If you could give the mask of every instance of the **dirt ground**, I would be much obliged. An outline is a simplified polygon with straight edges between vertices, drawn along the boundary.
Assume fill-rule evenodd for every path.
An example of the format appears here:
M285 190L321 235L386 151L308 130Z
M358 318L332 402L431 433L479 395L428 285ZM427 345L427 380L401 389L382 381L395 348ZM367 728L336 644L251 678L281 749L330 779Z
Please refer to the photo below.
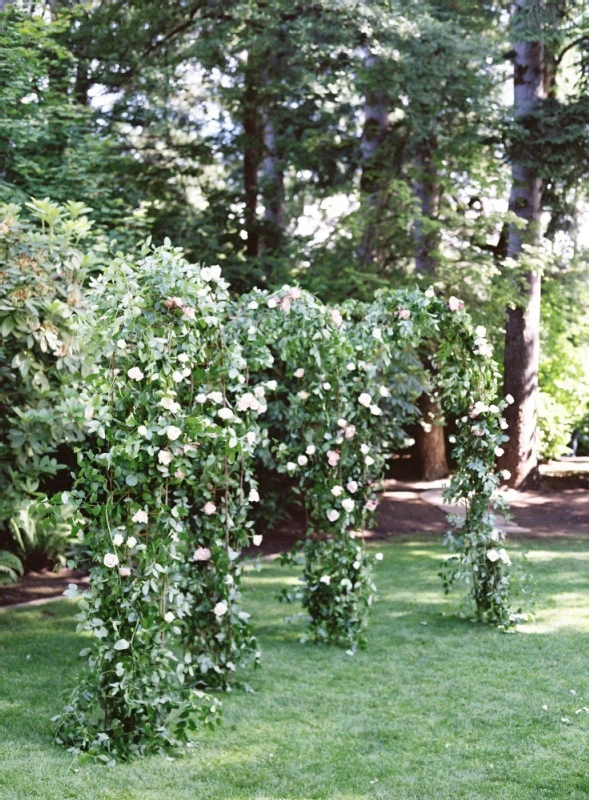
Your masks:
M569 473L555 474L543 474L541 490L534 492L508 492L506 496L511 508L517 529L507 531L510 538L527 538L589 535L589 474L573 475ZM377 527L367 535L372 539L382 540L419 533L439 536L447 530L446 511L437 503L435 489L439 490L442 483L431 484L410 480L388 479L386 483L377 514ZM80 575L64 569L58 574L48 570L27 574L17 586L0 586L0 607L58 596L73 582L80 584L85 579ZM265 535L261 548L251 548L247 555L270 555L289 549L295 541L303 536L305 527L302 518L289 518Z

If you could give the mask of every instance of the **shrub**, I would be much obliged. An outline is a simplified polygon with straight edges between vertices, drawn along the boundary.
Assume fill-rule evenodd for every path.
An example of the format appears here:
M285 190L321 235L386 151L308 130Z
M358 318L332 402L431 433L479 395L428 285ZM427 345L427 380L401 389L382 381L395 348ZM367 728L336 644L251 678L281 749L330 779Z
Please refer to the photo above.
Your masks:
M18 540L18 515L30 506L31 500L42 500L46 483L63 467L56 458L59 445L77 443L83 436L83 409L77 401L77 384L80 361L74 349L73 323L81 310L83 282L89 270L96 265L97 253L82 249L91 227L85 214L88 210L82 204L70 203L63 207L47 201L31 201L28 220L18 206L0 206L0 422L0 529L2 538L9 543L12 539L8 530L9 520L13 518L12 529ZM37 538L37 549L43 541L51 542L45 555L49 559L62 553L62 546L55 548L59 535L57 531ZM53 526L49 515L44 512L43 526Z

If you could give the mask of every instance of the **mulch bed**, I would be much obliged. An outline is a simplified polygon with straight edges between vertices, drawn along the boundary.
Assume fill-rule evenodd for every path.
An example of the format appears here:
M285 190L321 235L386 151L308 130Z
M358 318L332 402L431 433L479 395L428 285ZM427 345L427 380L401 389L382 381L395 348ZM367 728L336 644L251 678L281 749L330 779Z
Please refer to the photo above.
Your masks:
M510 534L510 538L532 538L589 535L589 478L585 476L544 479L540 491L519 493L510 501L516 524L529 529L530 533ZM415 481L387 480L377 515L377 528L369 533L370 539L383 540L419 533L441 535L448 529L445 514L441 509L421 500L419 492L425 487ZM57 574L49 570L29 573L16 585L0 587L0 607L61 595L70 583L80 583L84 574L64 569ZM260 548L249 548L246 554L250 556L275 554L289 549L296 541L304 536L305 526L302 516L293 516L284 520L265 535Z

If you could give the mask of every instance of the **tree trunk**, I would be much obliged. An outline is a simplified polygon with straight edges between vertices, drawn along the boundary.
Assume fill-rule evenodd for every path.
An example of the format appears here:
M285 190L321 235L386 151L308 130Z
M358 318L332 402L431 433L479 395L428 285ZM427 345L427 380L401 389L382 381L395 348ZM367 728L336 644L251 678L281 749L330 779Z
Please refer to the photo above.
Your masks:
M449 474L449 468L446 453L444 430L443 425L439 424L440 410L429 394L424 393L418 401L424 423L432 428L424 429L421 425L417 427L416 442L416 448L420 466L420 476L422 480L431 481L446 478Z
M256 72L251 63L251 57L248 57L248 64L245 71L245 83L243 101L243 132L244 136L243 157L243 176L245 211L244 216L246 236L246 255L250 257L257 257L259 253L259 229L257 215L258 187L258 173L261 157L259 107L258 89Z
M537 408L540 329L541 274L527 271L522 277L522 294L516 307L507 310L507 317L504 364L504 392L514 398L514 403L507 408L506 415L509 437L500 466L510 471L511 477L508 482L511 487L523 489L534 485L538 481L537 430ZM508 255L515 260L519 257L525 244L537 244L539 240L542 205L542 183L534 168L526 163L514 161L512 165L512 187L509 208L527 224L522 230L511 225L509 234ZM535 109L545 94L544 47L541 41L519 41L514 48L514 111L516 117L524 117ZM519 16L526 13L527 0L517 0L515 4L516 26Z
M440 191L436 169L433 159L433 151L435 147L435 137L431 138L420 145L414 160L415 174L414 191L418 207L418 214L414 226L415 267L418 274L435 276L438 257L439 235L435 224L439 209ZM450 471L446 455L444 428L442 424L433 424L433 420L441 420L441 410L428 394L423 394L418 402L424 422L432 427L428 430L419 427L416 440L422 480L436 480L447 477Z
M414 191L417 202L418 212L414 225L415 264L417 274L435 274L437 262L437 252L439 245L439 234L435 223L439 212L440 192L436 167L433 161L433 154L436 144L433 136L430 140L420 145L414 160L414 164L416 176L414 183Z
M364 233L358 252L358 258L364 265L374 263L375 257L378 218L379 195L382 191L383 173L384 165L382 155L382 146L386 139L388 128L388 97L382 89L371 86L366 92L364 104L364 124L360 146L362 167L360 185L361 191L365 196L366 212ZM365 59L365 66L368 74L374 73L378 65L378 57L369 52ZM375 75L374 84L378 83Z
M267 109L264 114L263 136L264 156L262 162L262 193L264 205L264 224L263 247L264 251L273 252L277 251L281 246L284 230L284 175L281 161L278 150L276 131L270 110Z

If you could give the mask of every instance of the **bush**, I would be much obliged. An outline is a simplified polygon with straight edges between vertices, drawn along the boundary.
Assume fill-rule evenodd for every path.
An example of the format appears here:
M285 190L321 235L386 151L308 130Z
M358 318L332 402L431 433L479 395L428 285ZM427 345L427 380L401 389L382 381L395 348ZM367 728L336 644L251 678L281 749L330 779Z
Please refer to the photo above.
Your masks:
M13 549L16 536L17 549L26 556L25 539L20 539L18 516L31 507L31 501L42 501L47 482L64 466L57 461L58 449L65 444L69 447L83 438L83 409L77 398L80 362L74 347L73 323L82 308L83 283L89 270L96 266L97 253L81 249L91 230L84 205L73 203L61 207L46 200L28 203L29 219L25 219L19 206L0 206L0 436L0 538ZM56 532L36 536L37 551L47 544L43 559L49 561L63 552L66 540ZM44 510L42 525L47 528L55 524Z

